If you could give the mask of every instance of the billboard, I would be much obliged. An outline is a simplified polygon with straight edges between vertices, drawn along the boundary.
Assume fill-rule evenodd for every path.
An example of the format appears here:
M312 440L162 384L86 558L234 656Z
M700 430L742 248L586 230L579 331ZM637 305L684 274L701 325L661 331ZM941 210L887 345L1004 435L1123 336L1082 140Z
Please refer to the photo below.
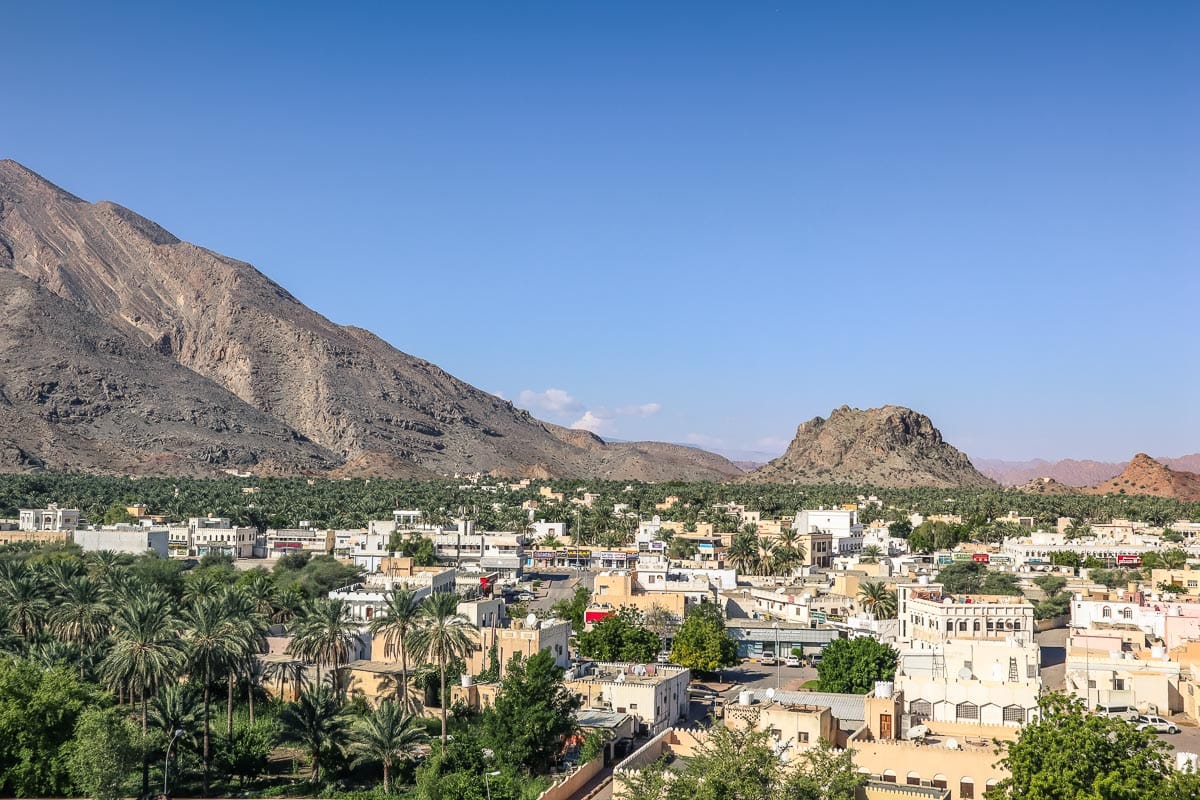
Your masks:
M953 563L954 560L950 554L938 554L936 558L936 562L939 566L942 565L947 565Z
M990 560L990 555L987 553L975 553L971 555L971 560L977 563L987 564Z
M1142 564L1140 556L1134 555L1116 555L1116 565L1127 565L1134 566Z
M953 561L958 562L965 562L973 560L972 555L967 553L953 553L952 555Z

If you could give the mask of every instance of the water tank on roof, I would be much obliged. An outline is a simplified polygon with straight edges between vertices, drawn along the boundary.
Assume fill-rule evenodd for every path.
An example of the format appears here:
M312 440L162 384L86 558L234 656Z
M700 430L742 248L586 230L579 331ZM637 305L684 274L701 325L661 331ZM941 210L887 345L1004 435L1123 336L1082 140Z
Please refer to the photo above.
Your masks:
M1151 654L1152 658L1157 659L1161 659L1165 658L1166 650L1164 646L1159 645L1151 646Z
M473 676L468 673L462 673L460 677L460 681L461 687L466 688L470 688L473 684Z
M753 697L753 692L749 690L743 690L739 692L738 699L738 706L748 706L752 705Z
M918 578L918 585L923 586L928 586L929 582L929 577L926 575L920 575Z
M894 688L893 682L887 681L876 681L874 685L874 691L877 698L887 699L892 697Z

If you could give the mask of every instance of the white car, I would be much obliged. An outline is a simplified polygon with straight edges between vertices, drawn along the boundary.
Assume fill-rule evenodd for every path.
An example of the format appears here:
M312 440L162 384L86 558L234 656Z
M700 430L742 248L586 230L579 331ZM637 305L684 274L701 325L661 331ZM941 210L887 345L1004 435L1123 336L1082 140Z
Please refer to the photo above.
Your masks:
M791 667L801 667L801 662L799 658L795 656L789 656L784 658L783 662L784 666Z
M517 597L518 600L524 602L532 601L536 599L536 597L534 594L527 592L521 592Z
M1138 730L1150 729L1160 733L1177 734L1179 730L1178 726L1168 720L1158 716L1150 715L1139 715L1133 718L1133 722Z
M760 665L767 666L774 666L776 663L776 658L773 652L764 651L759 658Z

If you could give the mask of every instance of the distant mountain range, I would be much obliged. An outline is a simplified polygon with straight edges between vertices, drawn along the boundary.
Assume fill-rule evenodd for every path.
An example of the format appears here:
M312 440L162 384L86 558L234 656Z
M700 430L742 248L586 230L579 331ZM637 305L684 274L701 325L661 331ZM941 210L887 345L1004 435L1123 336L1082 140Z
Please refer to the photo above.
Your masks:
M1059 483L1077 487L1092 486L1115 477L1121 473L1130 462L1108 462L1068 459L1053 461L1038 459L1026 461L1011 461L975 458L971 460L983 474L1004 485L1019 486L1040 478L1050 478ZM1155 458L1154 460L1173 469L1189 472L1200 472L1200 453L1174 458Z

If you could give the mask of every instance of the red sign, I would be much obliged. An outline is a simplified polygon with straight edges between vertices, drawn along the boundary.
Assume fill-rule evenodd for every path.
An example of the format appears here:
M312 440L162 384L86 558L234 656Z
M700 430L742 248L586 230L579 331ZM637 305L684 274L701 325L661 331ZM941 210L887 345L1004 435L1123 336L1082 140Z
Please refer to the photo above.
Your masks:
M599 622L614 614L614 612L610 610L587 610L585 613L585 623L594 623Z
M989 563L990 557L988 553L976 553L972 555L972 561L985 564Z
M1116 563L1119 565L1141 565L1141 557L1134 555L1116 555Z

